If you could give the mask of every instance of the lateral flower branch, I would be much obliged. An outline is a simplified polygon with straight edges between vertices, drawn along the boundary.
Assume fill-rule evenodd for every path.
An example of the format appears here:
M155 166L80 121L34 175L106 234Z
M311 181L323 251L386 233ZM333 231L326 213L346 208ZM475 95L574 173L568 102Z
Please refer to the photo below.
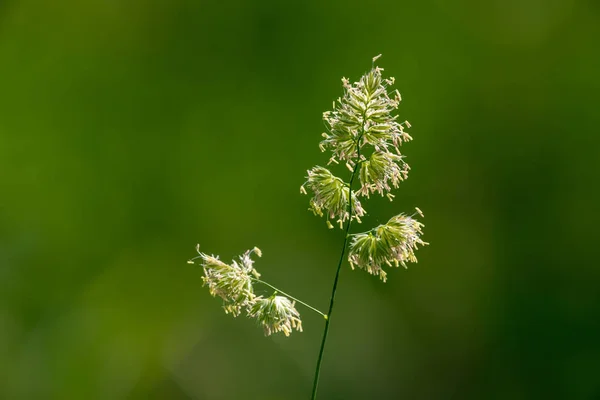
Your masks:
M204 285L208 286L210 295L222 298L225 312L236 317L243 313L251 318L255 318L258 324L262 326L266 336L279 332L283 332L285 336L289 336L293 329L302 332L302 324L299 313L294 306L297 302L324 316L321 312L305 303L290 296L271 285L259 279L261 275L254 267L254 262L250 256L254 253L258 256L262 256L261 250L256 247L247 251L239 257L239 261L233 260L231 264L227 264L220 260L218 256L210 255L200 252L198 244L196 249L199 255L187 262L193 264L195 259L200 259L204 274L203 279ZM275 290L272 295L266 298L255 295L254 284L262 284Z

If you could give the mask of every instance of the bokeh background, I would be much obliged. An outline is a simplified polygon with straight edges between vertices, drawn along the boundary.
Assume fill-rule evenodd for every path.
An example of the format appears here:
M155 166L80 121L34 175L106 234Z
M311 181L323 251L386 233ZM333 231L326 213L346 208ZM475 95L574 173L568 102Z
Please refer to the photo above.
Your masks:
M201 284L201 270L185 262L195 255L194 246L228 260L257 245L265 253L256 266L266 280L321 309L326 309L343 234L307 211L308 198L298 193L307 169L328 159L317 147L323 127L321 115L341 93L341 76L356 79L370 67L371 57L383 52L380 62L403 95L399 118L411 121L414 140L403 149L413 170L393 203L376 198L365 204L369 214L359 231L419 206L425 213L425 239L432 244L418 252L420 263L389 272L388 283L344 265L321 378L320 399L600 399L599 167L600 7L594 0L392 1L300 1L0 0L0 399L308 399L323 325L322 318L302 308L305 333L266 338L252 320L228 317Z

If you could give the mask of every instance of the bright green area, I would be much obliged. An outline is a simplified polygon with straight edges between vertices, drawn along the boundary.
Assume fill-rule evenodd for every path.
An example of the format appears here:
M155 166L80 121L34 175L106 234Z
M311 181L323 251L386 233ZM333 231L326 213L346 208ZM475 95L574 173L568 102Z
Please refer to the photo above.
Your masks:
M302 307L304 333L266 338L250 319L227 317L201 284L201 270L187 263L196 245L227 260L257 245L265 255L255 265L266 281L322 310L326 309L343 234L307 211L309 198L298 193L307 169L328 159L317 147L323 127L321 115L341 93L341 76L356 79L370 67L371 57L383 52L380 63L402 94L401 118L411 121L414 141L403 147L412 171L391 202L376 197L363 205L369 213L357 229L366 230L418 205L425 213L424 239L432 244L418 252L419 264L388 271L388 283L344 265L319 387L320 399L593 399L600 396L600 270L598 266L600 107L600 7L594 1L330 1L243 1L1 0L0 5L0 399L308 399L324 320ZM334 171L347 177L349 172L342 166Z

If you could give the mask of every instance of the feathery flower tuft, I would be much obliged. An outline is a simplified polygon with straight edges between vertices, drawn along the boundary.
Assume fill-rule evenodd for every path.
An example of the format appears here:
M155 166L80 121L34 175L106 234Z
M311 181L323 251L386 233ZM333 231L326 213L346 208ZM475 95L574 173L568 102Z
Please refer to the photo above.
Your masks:
M323 167L317 166L308 171L307 181L301 186L301 192L306 194L305 186L309 188L315 195L310 201L310 208L315 215L322 216L326 213L328 226L333 227L328 220L337 218L336 222L342 227L344 221L348 220L350 216L349 210L350 192L352 196L352 218L360 222L360 218L365 212L355 192L351 191L347 184L341 179L335 176L327 169Z
M370 157L362 162L360 168L360 176L361 188L356 192L360 195L369 197L370 193L378 192L383 196L385 191L389 192L392 188L398 188L400 182L407 178L410 167L403 160L403 156L389 152L373 152Z
M249 312L249 315L256 318L258 322L262 325L266 336L279 332L283 332L288 337L291 333L293 328L300 332L302 331L302 325L299 312L295 308L295 303L286 297L277 295L277 291L273 295L267 298L257 297Z
M253 282L257 282L275 288L267 283L258 279L260 275L253 267L254 262L250 257L252 253L262 257L262 251L256 247L247 251L239 257L239 262L234 260L229 264L222 262L218 257L200 252L198 245L197 250L199 256L187 262L193 264L195 259L201 258L204 271L203 281L212 296L218 296L223 299L225 312L236 317L244 311L248 317L255 317L262 325L267 336L277 332L282 332L287 336L291 335L292 328L302 332L300 315L295 308L295 303L283 296L277 296L277 291L269 299L254 295Z
M352 268L356 266L374 275L378 275L385 283L387 274L382 268L384 264L398 267L400 264L406 268L406 262L418 262L413 250L418 250L418 245L428 245L421 238L423 224L410 216L401 214L391 218L386 224L380 225L368 232L352 235L353 239L350 245L348 260Z
M230 313L234 316L238 316L242 310L250 306L253 302L255 297L252 282L252 277L258 278L260 275L253 267L254 262L249 256L254 252L260 255L260 250L256 248L245 252L240 258L240 262L233 260L230 265L223 262L214 256L199 252L204 272L203 281L212 296L218 296L223 299L225 312Z
M401 144L413 139L404 129L410 127L409 122L397 123L398 116L392 114L398 107L401 100L398 90L387 91L394 82L394 78L383 79L382 74L383 69L375 66L358 81L352 84L346 78L342 79L344 94L334 105L334 109L324 113L323 117L328 132L322 134L324 139L320 144L321 151L330 150L332 154L330 162L337 163L344 161L352 173L357 163L360 164L360 176L361 187L355 194L368 197L375 192L387 196L390 200L394 197L389 192L408 176L409 166L404 161L400 149ZM373 62L377 61L378 56L373 58ZM365 156L369 151L371 155ZM363 149L366 145L369 149Z
M358 142L362 137L361 147L366 144L370 144L376 152L386 152L393 150L400 155L399 147L402 143L412 139L409 134L404 131L404 126L409 127L408 123L397 123L397 116L392 115L393 111L397 109L401 100L398 90L388 92L388 87L394 83L394 78L383 79L382 74L383 68L373 67L369 72L362 76L360 80L352 84L346 78L342 79L344 94L334 105L334 110L323 113L323 118L328 132L321 135L325 138L320 144L321 151L328 149L333 153L332 161L336 162L341 160L350 161L358 157Z
M383 79L381 67L374 67L353 84L346 78L341 78L345 94L333 104L333 110L322 114L328 132L322 134L324 139L319 145L322 151L330 150L332 154L328 163L338 164L342 161L354 176L358 170L361 187L356 193L341 179L334 176L328 169L318 166L308 171L308 180L301 188L301 193L306 193L305 185L316 194L309 204L315 215L321 216L326 212L328 227L332 227L330 219L336 218L341 228L346 220L356 218L358 222L365 213L356 196L368 196L376 191L392 200L394 196L390 192L392 188L397 188L400 182L407 178L409 167L404 161L399 149L402 143L413 139L403 129L409 126L408 122L397 123L397 115L391 115L398 107L401 99L398 90L388 92L388 87L394 84L394 78ZM380 57L373 57L373 63ZM351 202L353 210L348 210Z

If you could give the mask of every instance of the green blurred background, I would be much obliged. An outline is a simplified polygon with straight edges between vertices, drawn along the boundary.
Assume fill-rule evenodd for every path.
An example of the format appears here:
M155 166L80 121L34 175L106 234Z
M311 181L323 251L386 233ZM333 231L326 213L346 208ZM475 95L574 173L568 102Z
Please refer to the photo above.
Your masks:
M201 270L185 263L199 242L202 250L228 260L257 245L265 255L255 265L267 281L325 310L343 235L307 211L308 198L298 193L307 169L328 159L317 147L323 127L321 115L341 93L341 76L358 79L376 55L403 95L399 118L411 121L414 140L403 148L412 170L393 203L376 198L365 204L369 214L359 231L419 206L425 213L425 239L432 244L418 252L419 264L389 272L388 283L344 265L321 378L320 399L600 399L600 272L598 266L599 178L600 5L595 1L555 0L425 1L211 1L77 0L35 1L0 0L0 399L308 399L323 325L322 319L302 308L305 333L266 338L250 319L228 317L201 284Z

